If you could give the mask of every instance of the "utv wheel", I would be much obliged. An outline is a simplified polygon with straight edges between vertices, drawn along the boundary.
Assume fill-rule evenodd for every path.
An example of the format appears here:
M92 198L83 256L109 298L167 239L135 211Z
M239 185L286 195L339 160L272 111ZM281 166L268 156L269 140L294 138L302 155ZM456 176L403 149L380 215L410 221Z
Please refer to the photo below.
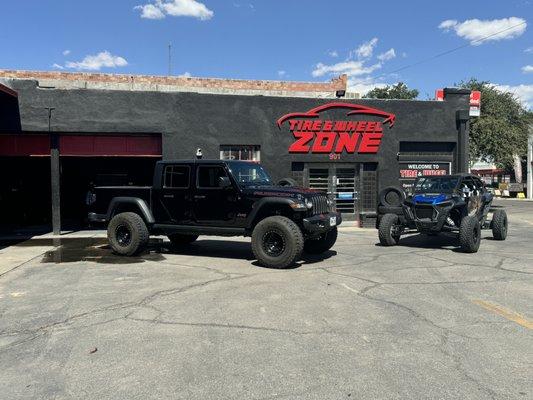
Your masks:
M273 216L264 219L257 224L252 233L252 250L259 263L266 267L279 269L288 267L294 264L301 255L304 245L304 240L303 235L299 227L291 219L281 216Z
M168 236L168 237L170 241L173 246L181 246L186 245L192 243L197 240L197 238L200 236L196 235L175 234L173 234Z
M115 215L109 223L107 232L108 240L113 251L118 254L122 255L131 256L136 254L143 250L147 244L149 239L149 233L146 225L143 219L138 214L131 212L126 212Z
M338 232L336 226L334 228L316 238L306 240L304 244L304 252L311 254L321 254L327 251L332 248L335 243L337 239Z
M378 234L381 245L386 246L392 246L397 245L400 239L400 230L399 219L397 215L393 214L385 214L381 219L378 230Z
M493 236L495 240L505 240L507 235L508 227L508 222L507 215L505 210L496 210L493 215L492 222L491 224Z
M462 250L467 253L474 253L478 251L480 245L481 237L481 227L477 217L473 216L467 216L463 218L460 226L459 237L460 245Z

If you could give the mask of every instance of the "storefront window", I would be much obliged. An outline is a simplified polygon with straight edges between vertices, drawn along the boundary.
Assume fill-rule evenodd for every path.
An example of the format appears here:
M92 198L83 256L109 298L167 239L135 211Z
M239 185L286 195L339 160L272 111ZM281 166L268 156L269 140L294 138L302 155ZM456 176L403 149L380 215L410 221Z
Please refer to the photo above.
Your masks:
M225 160L236 160L251 161L260 162L260 146L250 145L220 145L220 159Z

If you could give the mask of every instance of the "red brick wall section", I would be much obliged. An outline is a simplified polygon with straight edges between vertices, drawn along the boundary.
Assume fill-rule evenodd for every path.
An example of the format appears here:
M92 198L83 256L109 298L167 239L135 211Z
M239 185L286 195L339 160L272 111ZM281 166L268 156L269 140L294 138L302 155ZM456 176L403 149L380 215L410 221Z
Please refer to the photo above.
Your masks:
M280 81L227 79L207 78L130 75L90 73L48 72L13 70L0 70L0 78L15 79L55 80L76 81L110 83L119 83L165 85L184 87L213 88L240 90L254 90L300 92L334 92L338 90L346 90L347 86L347 76L343 75L333 79L329 82L302 82Z

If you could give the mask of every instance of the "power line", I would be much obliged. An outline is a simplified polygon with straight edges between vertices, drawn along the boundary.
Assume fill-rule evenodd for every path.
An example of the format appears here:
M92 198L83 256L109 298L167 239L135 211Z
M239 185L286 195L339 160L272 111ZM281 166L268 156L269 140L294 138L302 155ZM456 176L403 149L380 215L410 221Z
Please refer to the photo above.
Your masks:
M472 41L468 43L449 50L443 52L411 64L405 66L389 72L385 73L379 75L374 78L375 79L399 72L404 70L433 60L444 56L459 50L470 46L475 43L481 42L489 38L500 34L507 31L528 23L525 21L520 23L502 30L478 39Z

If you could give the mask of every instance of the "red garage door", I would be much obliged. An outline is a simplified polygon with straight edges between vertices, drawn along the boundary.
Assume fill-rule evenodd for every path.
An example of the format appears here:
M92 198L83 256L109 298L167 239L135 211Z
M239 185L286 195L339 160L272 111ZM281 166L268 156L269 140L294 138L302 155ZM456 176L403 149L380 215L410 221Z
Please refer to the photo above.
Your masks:
M60 140L60 154L63 156L141 156L146 157L148 156L161 157L162 152L161 139L161 135L153 136L139 136L117 135L61 135Z
M139 135L117 134L108 135L104 134L98 135L86 135L60 134L60 154L63 156L84 156L93 157L98 156L157 157L161 157L162 153L161 135ZM45 156L50 154L50 140L48 134L10 134L8 135L0 135L0 156Z

